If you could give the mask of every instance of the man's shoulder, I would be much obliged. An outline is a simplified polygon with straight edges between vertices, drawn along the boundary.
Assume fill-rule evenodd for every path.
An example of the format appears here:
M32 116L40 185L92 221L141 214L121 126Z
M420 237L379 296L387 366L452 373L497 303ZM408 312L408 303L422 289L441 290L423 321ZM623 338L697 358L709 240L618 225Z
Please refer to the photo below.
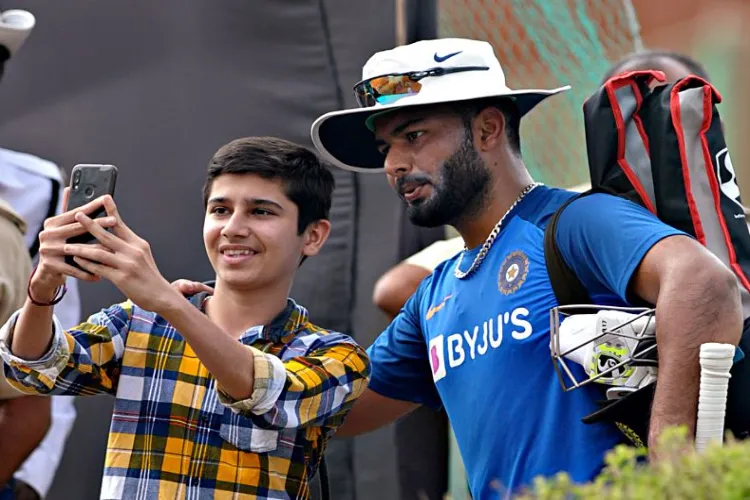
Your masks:
M538 190L533 198L532 203L523 206L519 214L519 218L543 230L551 218L558 209L569 200L579 194L578 192L566 189L554 187L542 186Z
M657 218L642 206L622 196L603 192L584 193L577 189L549 188L545 187L540 195L535 201L533 208L528 210L520 217L544 230L554 214L569 201L560 215L560 219L575 225L585 225L606 223L611 219L636 216L637 221L644 217L649 223L658 222Z
M21 170L28 173L62 182L62 174L60 169L55 163L29 153L20 152L2 148L0 148L0 165L3 169L14 168Z
M623 196L601 192L596 192L573 200L560 216L568 224L573 223L579 225L592 225L608 224L613 221L625 219L631 224L640 224L664 226L665 223L643 206L630 200Z

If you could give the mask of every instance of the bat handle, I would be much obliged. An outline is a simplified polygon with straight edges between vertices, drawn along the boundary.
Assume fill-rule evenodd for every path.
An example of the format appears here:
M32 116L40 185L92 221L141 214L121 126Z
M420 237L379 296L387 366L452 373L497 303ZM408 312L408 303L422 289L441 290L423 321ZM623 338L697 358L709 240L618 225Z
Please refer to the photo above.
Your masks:
M712 442L723 443L728 387L735 351L735 346L730 344L712 343L706 343L701 346L700 353L700 362L701 370L697 420L696 425L696 448L700 453Z

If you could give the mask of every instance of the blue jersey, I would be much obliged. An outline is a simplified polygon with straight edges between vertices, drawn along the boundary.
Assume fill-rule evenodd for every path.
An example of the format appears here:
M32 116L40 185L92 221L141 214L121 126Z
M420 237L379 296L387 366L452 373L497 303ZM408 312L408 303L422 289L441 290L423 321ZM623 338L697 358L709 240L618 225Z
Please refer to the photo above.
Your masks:
M538 186L515 207L478 271L461 281L453 276L461 254L443 263L425 280L394 321L369 349L372 365L370 388L385 396L447 409L475 499L497 498L531 485L533 477L565 471L577 482L590 481L601 470L605 453L624 438L612 424L582 424L581 419L598 408L596 401L602 397L597 388L588 386L568 392L562 390L550 356L550 309L558 305L546 270L543 247L544 229L554 211L575 193ZM596 193L572 202L558 221L557 242L564 259L573 268L597 304L626 305L629 281L648 250L663 237L681 233L661 222L644 209L621 198ZM467 271L478 252L479 248L465 252L459 267Z

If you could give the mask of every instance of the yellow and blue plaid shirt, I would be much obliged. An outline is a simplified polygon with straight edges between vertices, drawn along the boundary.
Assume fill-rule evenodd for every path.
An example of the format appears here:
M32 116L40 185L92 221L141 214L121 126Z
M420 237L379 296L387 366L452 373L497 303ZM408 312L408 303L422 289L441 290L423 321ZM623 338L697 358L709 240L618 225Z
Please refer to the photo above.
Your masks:
M27 393L74 395L110 394L115 396L101 491L102 499L198 498L203 499L280 498L309 498L309 481L315 473L327 441L366 386L371 368L366 353L350 337L311 325L306 309L289 300L286 309L269 325L251 328L238 340L254 352L255 386L250 400L232 401L216 387L216 382L181 335L164 319L135 305L130 301L105 309L70 331L63 331L55 319L51 350L37 361L26 361L13 355L8 348L18 313L13 315L1 332L0 351L9 383ZM197 295L191 299L197 306L203 298Z

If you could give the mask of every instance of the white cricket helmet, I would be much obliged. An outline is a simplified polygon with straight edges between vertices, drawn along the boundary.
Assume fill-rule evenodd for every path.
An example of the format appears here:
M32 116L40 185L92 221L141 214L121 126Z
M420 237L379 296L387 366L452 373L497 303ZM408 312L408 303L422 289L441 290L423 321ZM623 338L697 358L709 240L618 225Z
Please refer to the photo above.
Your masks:
M655 309L590 305L557 306L551 310L550 346L553 363L564 391L568 391L592 383L602 384L608 400L617 399L655 383L657 374L656 328Z

